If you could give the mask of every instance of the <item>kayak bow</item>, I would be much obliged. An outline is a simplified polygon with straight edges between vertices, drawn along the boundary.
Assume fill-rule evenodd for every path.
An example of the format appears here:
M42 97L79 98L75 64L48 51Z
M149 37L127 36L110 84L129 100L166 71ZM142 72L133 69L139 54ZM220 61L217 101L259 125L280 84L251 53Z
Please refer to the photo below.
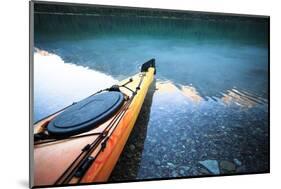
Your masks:
M122 81L118 84L98 92L81 101L67 107L41 120L34 125L34 182L35 186L57 185L63 185L84 183L103 182L107 181L124 147L138 116L148 90L154 78L156 72L155 65L155 60L152 59L142 65L141 72L129 78Z

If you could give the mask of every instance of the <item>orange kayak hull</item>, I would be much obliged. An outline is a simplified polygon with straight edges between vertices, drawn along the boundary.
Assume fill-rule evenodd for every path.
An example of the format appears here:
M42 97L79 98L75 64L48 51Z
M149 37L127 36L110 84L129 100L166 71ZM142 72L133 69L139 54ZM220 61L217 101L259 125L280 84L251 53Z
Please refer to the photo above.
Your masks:
M149 88L154 79L155 67L149 67L146 72L142 72L131 77L134 80L126 86L131 89L140 88L129 105L113 131L107 141L106 146L100 153L97 153L98 148L92 152L92 156L96 156L95 160L89 167L81 179L73 177L67 184L92 183L105 182L107 181L119 158L136 121ZM92 141L97 136L88 136L90 137L72 140L67 140L49 145L34 145L34 185L37 186L56 185L57 180L69 166L81 151L81 148ZM34 129L35 134L40 131L54 118L61 112L59 112L35 124ZM101 132L111 120L109 120L89 133L94 132ZM120 88L121 92L129 96L132 92L124 88ZM120 86L128 81L128 79L119 83Z

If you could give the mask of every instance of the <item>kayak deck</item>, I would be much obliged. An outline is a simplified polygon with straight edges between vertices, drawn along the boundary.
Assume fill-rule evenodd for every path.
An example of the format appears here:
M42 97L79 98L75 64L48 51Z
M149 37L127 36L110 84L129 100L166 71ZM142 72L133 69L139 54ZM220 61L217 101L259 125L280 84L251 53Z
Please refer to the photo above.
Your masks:
M120 91L130 100L125 101L120 111L115 115L97 127L89 131L67 138L46 143L35 143L34 148L34 168L35 186L54 185L98 182L105 182L109 177L121 153L133 127L137 118L149 87L154 78L155 68L149 66L146 70L130 78L120 82L118 85L120 86L124 85L124 87L120 87ZM88 166L87 163L87 159L84 160L87 169L81 171L82 176L78 174L76 169L79 164L79 156L84 153L83 150L87 145L99 140L99 142L94 149L88 154ZM39 122L34 127L34 134L41 132L47 126L49 122L62 112L65 110L62 110ZM108 137L101 138L98 136L106 130ZM109 129L107 125L114 123L115 125ZM70 175L70 178L66 177Z

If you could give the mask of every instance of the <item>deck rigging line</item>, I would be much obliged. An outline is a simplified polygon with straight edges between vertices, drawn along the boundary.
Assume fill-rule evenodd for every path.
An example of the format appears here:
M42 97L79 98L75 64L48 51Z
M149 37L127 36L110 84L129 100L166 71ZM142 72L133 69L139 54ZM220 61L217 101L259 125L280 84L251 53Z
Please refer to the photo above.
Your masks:
M108 124L104 130L91 144L87 144L81 151L82 151L72 163L64 172L58 179L55 183L55 185L57 185L68 184L73 177L74 177L78 169L86 162L89 157L91 157L92 152L100 145L102 146L93 159L94 160L90 163L92 164L101 152L106 148L106 144L108 140L117 127L117 126L136 95L143 81L145 74L143 73L144 74L140 74L140 81L134 92L131 88L132 94L131 98L123 105L123 106L115 116L112 121ZM130 78L129 82L125 83L119 87L123 87L129 83L133 81ZM78 180L78 183L80 183L82 178L84 177L81 174ZM85 154L83 157L81 155ZM80 136L83 137L83 135Z

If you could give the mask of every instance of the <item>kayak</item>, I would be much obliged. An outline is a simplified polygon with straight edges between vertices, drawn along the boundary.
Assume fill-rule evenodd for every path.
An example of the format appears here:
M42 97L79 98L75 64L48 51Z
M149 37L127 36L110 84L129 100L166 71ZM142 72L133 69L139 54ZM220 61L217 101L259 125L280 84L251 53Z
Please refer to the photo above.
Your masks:
M154 78L156 72L155 65L155 59L151 59L143 64L139 73L120 82L112 87L104 89L49 116L41 120L34 124L34 163L33 167L34 181L35 186L71 185L87 183L91 183L106 182L115 166L133 128L140 111L148 90Z

